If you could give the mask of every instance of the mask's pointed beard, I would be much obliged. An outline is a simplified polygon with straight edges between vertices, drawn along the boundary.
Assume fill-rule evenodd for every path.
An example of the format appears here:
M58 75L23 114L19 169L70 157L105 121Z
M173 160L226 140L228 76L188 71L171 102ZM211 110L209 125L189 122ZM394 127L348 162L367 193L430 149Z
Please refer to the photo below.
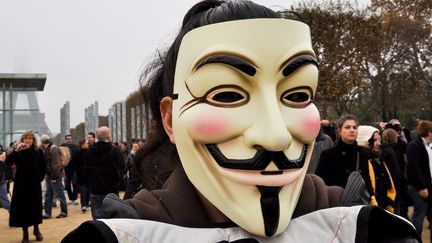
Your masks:
M279 199L278 195L282 187L257 186L261 194L260 203L264 222L265 230L265 234L269 237L274 235L277 229L279 223L280 211Z

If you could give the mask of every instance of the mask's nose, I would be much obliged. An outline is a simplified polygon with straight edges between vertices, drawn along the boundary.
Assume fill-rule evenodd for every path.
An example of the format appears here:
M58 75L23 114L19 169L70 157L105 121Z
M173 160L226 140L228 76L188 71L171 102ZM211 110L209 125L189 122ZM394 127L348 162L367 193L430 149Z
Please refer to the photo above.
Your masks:
M254 116L250 117L252 124L245 132L244 139L246 146L256 148L256 149L263 148L269 151L282 151L286 149L291 145L292 137L287 127L284 119L280 110L279 104L277 99L274 96L273 99L265 98L263 100L257 108L259 107L254 114Z

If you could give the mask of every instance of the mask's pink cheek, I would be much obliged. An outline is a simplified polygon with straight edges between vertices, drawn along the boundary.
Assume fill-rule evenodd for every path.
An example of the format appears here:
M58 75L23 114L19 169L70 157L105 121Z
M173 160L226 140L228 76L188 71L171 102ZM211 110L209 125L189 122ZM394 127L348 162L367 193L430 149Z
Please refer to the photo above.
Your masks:
M320 120L319 116L314 116L308 115L303 118L304 130L306 134L304 134L308 137L313 137L313 138L317 136L319 132L320 128Z
M218 113L206 113L201 117L196 120L193 125L193 129L196 135L203 138L207 140L208 139L216 138L221 136L227 131L228 127L228 121L222 114Z

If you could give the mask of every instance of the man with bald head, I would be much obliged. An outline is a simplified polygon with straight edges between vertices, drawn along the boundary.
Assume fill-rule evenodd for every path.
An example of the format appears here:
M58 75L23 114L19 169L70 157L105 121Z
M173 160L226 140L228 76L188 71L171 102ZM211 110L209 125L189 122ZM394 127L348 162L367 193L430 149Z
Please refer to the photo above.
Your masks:
M121 181L124 169L124 160L122 155L120 149L112 145L109 127L103 126L97 129L96 134L98 141L89 149L88 156L89 180L91 210L93 219L97 219L102 217L100 208L103 200L108 193L113 193L118 194L119 190L119 185Z

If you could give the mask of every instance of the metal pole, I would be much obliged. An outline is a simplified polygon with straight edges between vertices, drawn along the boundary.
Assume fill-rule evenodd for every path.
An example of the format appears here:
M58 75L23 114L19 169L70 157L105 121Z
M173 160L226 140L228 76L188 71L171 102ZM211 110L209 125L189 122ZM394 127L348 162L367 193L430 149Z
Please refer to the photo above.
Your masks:
M13 97L12 86L12 82L10 82L9 90L10 92L10 98L9 96L10 100L10 141L13 142L13 108L14 110L13 101Z
M7 83L3 82L3 132L3 144L4 146L8 146L9 145L5 144L6 142L6 102L6 84Z

